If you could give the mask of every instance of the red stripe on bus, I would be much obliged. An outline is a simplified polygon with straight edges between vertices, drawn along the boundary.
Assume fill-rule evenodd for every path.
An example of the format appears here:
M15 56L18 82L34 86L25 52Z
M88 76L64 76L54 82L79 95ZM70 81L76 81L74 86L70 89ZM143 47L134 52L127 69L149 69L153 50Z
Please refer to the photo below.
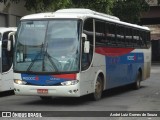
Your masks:
M76 78L76 74L62 74L58 75L52 75L57 78L70 79L75 80Z
M135 49L133 48L116 48L102 47L96 47L95 51L96 53L101 54L107 56L119 56L124 55L128 53L129 53Z

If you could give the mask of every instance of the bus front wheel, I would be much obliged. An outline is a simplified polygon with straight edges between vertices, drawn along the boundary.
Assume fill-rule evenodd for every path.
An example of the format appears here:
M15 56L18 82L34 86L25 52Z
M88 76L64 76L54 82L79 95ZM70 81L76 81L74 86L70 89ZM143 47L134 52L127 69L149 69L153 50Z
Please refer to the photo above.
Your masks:
M92 95L93 100L97 101L97 100L101 99L103 88L103 82L101 77L98 77L96 81L95 87L95 91L94 92Z

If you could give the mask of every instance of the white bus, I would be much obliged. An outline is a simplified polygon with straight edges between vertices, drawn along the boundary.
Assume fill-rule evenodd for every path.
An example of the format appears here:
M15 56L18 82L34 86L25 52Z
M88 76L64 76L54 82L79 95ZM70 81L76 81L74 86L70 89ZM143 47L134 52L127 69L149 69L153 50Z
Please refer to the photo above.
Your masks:
M24 16L21 20L17 33L15 50L14 55L14 79L15 95L34 95L39 96L43 99L51 98L49 96L66 97L78 97L89 94L96 100L100 100L103 91L107 89L129 84L133 84L135 88L140 88L140 81L147 79L150 75L151 56L150 41L150 31L148 28L120 21L117 17L104 14L87 9L63 9L55 12L35 14Z
M13 90L14 86L13 88L13 66L12 68L13 64L13 47L12 50L8 51L7 49L8 37L11 32L15 32L16 30L16 28L10 27L11 28L4 27L0 27L0 92L4 91Z

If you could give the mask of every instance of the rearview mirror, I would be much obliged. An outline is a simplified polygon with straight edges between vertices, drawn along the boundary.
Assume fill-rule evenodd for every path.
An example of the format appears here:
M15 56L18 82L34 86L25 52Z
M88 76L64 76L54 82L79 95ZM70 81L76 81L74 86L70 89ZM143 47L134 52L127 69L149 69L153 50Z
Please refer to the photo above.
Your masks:
M89 53L90 47L90 42L89 41L85 41L84 44L84 53Z
M11 40L8 40L7 45L7 51L11 51Z

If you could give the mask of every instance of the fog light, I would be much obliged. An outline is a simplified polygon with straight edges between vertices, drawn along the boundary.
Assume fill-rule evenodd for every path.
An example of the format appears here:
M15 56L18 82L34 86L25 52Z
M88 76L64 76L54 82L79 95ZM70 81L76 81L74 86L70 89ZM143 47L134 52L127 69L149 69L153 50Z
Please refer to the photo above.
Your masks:
M75 93L78 92L78 89L72 91Z
M72 93L72 90L69 90L69 93Z
M27 82L17 79L14 79L14 83L21 85L25 85Z

